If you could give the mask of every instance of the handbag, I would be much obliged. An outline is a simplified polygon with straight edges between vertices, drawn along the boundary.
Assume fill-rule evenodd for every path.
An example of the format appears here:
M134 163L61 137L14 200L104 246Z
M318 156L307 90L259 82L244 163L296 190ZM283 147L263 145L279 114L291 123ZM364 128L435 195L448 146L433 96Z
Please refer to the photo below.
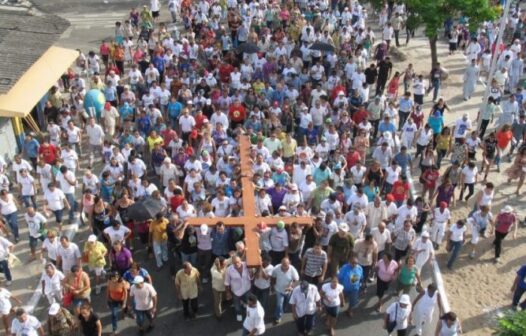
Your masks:
M387 326L387 332L390 334L396 328L397 322L397 315L398 305L397 303L395 310L394 320L393 321L389 320Z
M63 298L63 306L67 308L68 307L72 304L73 300L73 293L69 292L64 293Z

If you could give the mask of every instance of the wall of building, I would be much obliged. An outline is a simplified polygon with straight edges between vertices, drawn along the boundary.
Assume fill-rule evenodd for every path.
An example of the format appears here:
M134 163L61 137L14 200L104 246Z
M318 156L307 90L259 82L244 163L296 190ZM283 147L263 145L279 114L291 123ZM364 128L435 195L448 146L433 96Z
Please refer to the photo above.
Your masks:
M6 162L10 162L13 158L14 155L18 152L18 148L16 139L14 131L11 120L12 119L0 117L0 155Z

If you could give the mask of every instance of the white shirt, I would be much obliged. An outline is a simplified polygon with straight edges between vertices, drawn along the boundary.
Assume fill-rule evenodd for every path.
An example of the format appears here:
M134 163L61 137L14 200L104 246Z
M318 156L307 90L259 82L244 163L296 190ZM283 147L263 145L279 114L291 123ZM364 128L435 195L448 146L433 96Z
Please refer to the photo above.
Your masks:
M4 288L0 288L0 314L4 315L8 315L9 314L12 307L12 305L10 301L10 297L12 296L11 292Z
M39 335L37 330L42 326L39 320L35 317L31 315L27 315L26 321L21 322L16 318L13 319L11 325L11 333L17 336L37 336Z
M288 304L295 305L295 310L298 317L302 317L306 315L310 315L315 314L317 308L317 304L321 299L320 295L316 286L311 284L309 284L305 294L301 290L301 286L296 286L293 290Z
M0 237L0 261L3 261L7 259L9 255L10 252L9 251L10 247L14 245L8 240L2 237Z
M124 241L124 237L130 232L129 228L121 224L117 230L112 226L110 226L104 229L104 233L110 237L111 243L112 244L117 241L121 241L122 242Z
M383 232L380 232L378 228L374 228L373 230L372 228L371 234L373 235L373 239L377 244L378 250L379 252L385 250L386 244L390 244L392 243L390 231L386 228L385 228Z
M470 130L472 126L471 122L469 119L465 121L462 119L458 119L455 123L455 128L454 137L457 138L465 138L466 134L467 134L468 130Z
M56 269L54 273L50 278L45 271L43 273L40 281L44 281L44 290L45 294L49 294L55 292L60 291L62 287L61 283L64 278L65 278L64 274L60 271Z
M451 214L449 209L445 208L443 212L440 211L440 208L436 208L433 210L433 214L434 220L432 221L436 224L444 224L448 222L451 218Z
M255 335L260 335L264 334L265 330L265 324L264 320L265 312L263 308L260 303L256 300L256 307L249 307L247 304L247 310L245 319L243 323L243 326L246 330L251 331L255 329L257 330Z
M13 213L17 211L17 207L12 194L8 194L7 197L7 202L0 198L1 214L4 215L8 215Z
M68 248L65 248L60 244L57 251L57 255L61 257L62 259L62 270L65 272L69 272L72 266L73 266L77 263L77 259L81 257L81 255L80 251L78 247L75 243L70 242Z
M140 311L144 311L149 310L153 308L153 297L157 297L157 292L151 284L144 282L142 288L139 288L135 285L132 286L130 290L130 296L134 298L135 308Z
M42 226L46 223L46 219L41 213L37 212L35 212L34 216L30 216L26 213L24 216L26 222L28 226L29 235L34 238L38 238L42 235L40 231Z
M280 231L276 228L272 228L270 236L270 243L273 251L280 252L285 251L285 250L288 246L288 234L286 230L284 229Z
M67 180L74 182L74 184L76 184L76 179L74 173L68 170L65 174L61 173L62 172L58 173L56 178L59 183L60 187L64 194L74 194L75 192L75 185L70 184Z
M47 203L47 208L50 210L55 211L64 209L64 200L66 199L65 195L63 191L55 187L54 191L50 191L48 188L44 193L44 197Z
M29 175L19 177L18 182L21 186L21 195L24 196L35 196L34 179L31 175L27 174Z
M401 168L400 166L396 166L394 169L393 166L390 166L386 168L386 182L392 185L397 181L401 172Z
M340 296L340 295L343 291L344 287L340 284L337 284L336 288L332 288L331 283L326 283L322 286L321 290L322 290L324 294L323 298L323 302L326 306L331 307L339 307L341 303Z
M462 174L464 177L464 183L469 183L467 184L475 183L476 179L476 176L478 172L478 168L476 166L472 169L468 168L470 167L466 165L462 170Z
M451 233L450 240L454 241L455 242L463 241L464 239L464 234L466 230L466 226L464 224L462 227L458 227L458 226L459 225L455 224L451 226L449 230Z
M266 289L270 287L271 283L271 278L274 267L273 265L269 264L268 266L261 270L270 278L266 279L262 278L264 277L256 277L254 281L254 286L258 288L259 289Z
M398 228L402 227L405 220L409 219L413 221L413 223L416 219L418 212L416 206L412 206L410 209L407 205L402 205L398 210L398 216L395 223L396 227Z
M86 132L88 136L89 142L89 144L94 146L98 146L102 145L103 140L104 136L104 132L101 126L97 124L94 124L94 126L88 125L86 127Z
M408 328L408 322L412 307L409 303L405 309L401 307L398 302L394 302L386 309L386 313L389 314L389 320L392 321L396 320L397 324L394 330L402 330Z
M57 239L56 237L52 243L49 239L50 238L46 238L42 244L42 248L47 250L48 258L52 260L56 260L57 254L58 249L60 245L58 237Z

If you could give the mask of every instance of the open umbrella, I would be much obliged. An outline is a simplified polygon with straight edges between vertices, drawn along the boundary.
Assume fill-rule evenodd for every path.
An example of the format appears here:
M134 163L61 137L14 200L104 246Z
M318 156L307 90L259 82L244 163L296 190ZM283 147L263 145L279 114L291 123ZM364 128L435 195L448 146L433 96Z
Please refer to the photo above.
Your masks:
M247 43L243 43L238 46L237 51L240 53L248 53L248 54L252 53L256 53L260 51L260 49L256 44L249 42L245 42Z
M135 221L140 222L152 219L161 211L163 206L160 200L158 200L151 198L146 199L135 203L129 207L127 213L129 217Z
M334 52L335 48L334 46L328 43L320 42L316 42L308 49L315 50L316 50L328 52Z

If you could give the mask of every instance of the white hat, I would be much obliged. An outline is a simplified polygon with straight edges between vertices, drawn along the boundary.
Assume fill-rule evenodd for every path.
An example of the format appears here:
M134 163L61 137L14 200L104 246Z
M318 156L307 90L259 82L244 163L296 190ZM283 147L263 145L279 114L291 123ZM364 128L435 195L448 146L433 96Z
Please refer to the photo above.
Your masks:
M349 231L349 227L348 224L344 223L340 223L338 227L338 229L342 231L347 232Z
M165 163L171 163L171 158L167 157L162 161Z
M48 312L50 316L54 316L59 312L60 308L60 304L58 303L53 303L50 307Z
M505 213L509 213L513 212L513 208L509 205L507 205L500 211Z
M410 304L410 299L409 295L405 294L402 294L399 300L400 305L401 304Z
M425 238L429 238L430 236L429 232L425 231L421 234L421 237Z
M203 224L200 226L200 230L202 235L206 235L208 232L209 228L207 224Z
M281 205L279 208L279 210L285 210L286 212L287 208L285 205Z
M89 235L89 236L87 240L89 242L96 242L97 240L97 236L93 234Z
M133 283L135 284L144 283L144 278L142 276L138 275L134 277Z
M205 105L211 105L211 101L212 103L211 99L206 99L205 103L207 104Z
M290 185L290 190L293 191L297 191L298 189L298 188L297 184L294 183Z

